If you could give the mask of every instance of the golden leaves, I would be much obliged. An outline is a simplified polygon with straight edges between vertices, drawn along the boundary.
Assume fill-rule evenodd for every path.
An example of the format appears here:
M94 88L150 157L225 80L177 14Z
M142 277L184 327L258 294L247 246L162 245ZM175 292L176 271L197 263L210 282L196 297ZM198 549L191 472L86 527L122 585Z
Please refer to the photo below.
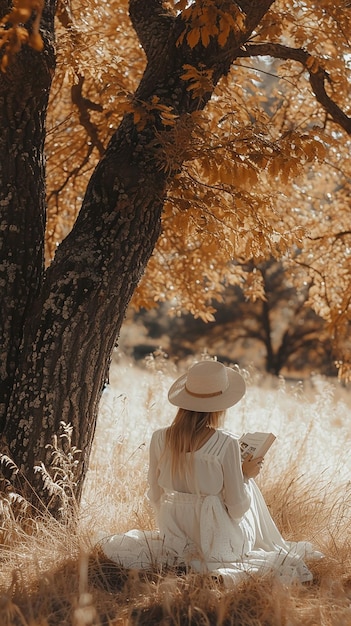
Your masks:
M192 97L197 98L195 97L201 98L204 94L208 92L212 92L213 88L212 75L213 77L213 69L205 69L203 65L197 68L186 63L183 67L186 71L181 75L181 79L185 81L190 81L186 91L191 91Z
M160 148L155 166L177 175L169 192L163 215L163 233L135 298L145 307L167 298L175 314L185 310L208 319L212 316L215 301L222 298L227 283L239 284L250 298L263 297L259 274L249 273L234 264L250 262L251 266L272 255L286 261L286 266L298 273L298 283L304 287L313 278L316 289L311 289L310 306L329 318L334 326L347 303L346 294L351 292L351 285L347 278L350 262L347 239L330 239L330 233L350 230L351 163L349 158L351 143L331 122L314 97L305 71L297 64L257 58L238 60L226 77L220 81L204 113L178 118L161 100L135 101L127 96L137 88L146 61L128 17L127 2L80 0L73 6L75 29L64 30L59 24L59 58L50 105L47 149L48 157L49 225L55 243L68 233L81 201L87 181L97 158L79 124L70 101L70 82L75 73L85 75L86 97L101 104L102 112L91 111L100 138L105 144L124 113L130 113L139 129L156 121L158 129L155 138ZM340 3L320 2L304 3L303 8L283 0L277 0L255 30L254 40L276 42L307 50L310 68L317 68L316 59L330 75L329 91L346 112L349 106L349 58L350 20ZM204 64L207 46L219 47L234 39L245 26L243 15L233 2L214 0L179 0L175 5L184 29L178 44L182 43L183 73L189 93L201 98L214 79L205 66L196 65L191 50L201 45Z
M128 101L123 102L119 104L119 110L125 113L131 113L133 116L134 123L138 130L143 130L148 123L156 124L156 113L164 126L169 126L173 127L175 124L178 116L174 113L172 107L162 104L157 96L153 96L149 102L138 100L132 98Z
M326 154L326 147L319 139L313 136L313 133L300 135L296 132L288 132L276 145L271 158L267 157L267 171L270 177L275 179L279 178L284 184L288 184L291 179L295 179L302 171L303 165L316 159L322 161Z
M192 133L199 115L196 112L191 114L185 114L176 119L173 127L169 130L161 131L157 132L156 140L159 147L156 157L160 169L170 174L180 169L187 158L191 156Z
M4 53L1 60L1 71L5 72L14 55L18 53L23 45L28 45L39 52L43 50L44 44L39 31L40 22L45 0L14 0L12 10L4 16L0 23L0 48L4 49ZM24 25L28 23L34 13L34 19L28 30Z
M176 10L181 11L182 18L186 23L186 27L176 43L181 46L185 38L190 48L194 48L201 42L202 46L206 47L209 45L211 38L216 38L219 45L223 48L231 34L237 35L245 28L245 17L236 4L225 0L218 4L212 0L197 0L188 7L186 1L181 0L175 4Z
M250 299L264 298L264 290L259 273L233 272L233 259L243 263L259 263L271 257L279 258L288 257L301 243L306 234L303 215L292 211L291 190L305 163L313 164L324 157L326 150L317 129L301 133L289 131L274 140L270 135L270 120L257 109L251 108L257 120L256 124L249 124L240 105L236 110L229 91L225 107L218 98L194 123L192 142L187 144L186 162L170 191L163 218L163 231L152 261L134 299L134 305L145 291L162 294L162 299L170 301L174 313L186 310L199 316L221 298L226 283L239 284Z
M47 262L52 259L59 243L71 229L80 207L90 175L98 161L99 154L85 127L81 125L77 107L72 105L71 88L78 81L77 76L85 77L83 95L99 106L88 111L100 142L105 145L121 121L124 113L123 107L126 100L130 99L138 84L145 66L145 57L138 44L138 38L131 25L126 2L124 8L119 0L107 0L103 3L92 0L78 0L70 4L71 18L67 26L60 21L56 21L57 49L57 64L52 86L48 111L46 148L48 180L48 207L46 249Z

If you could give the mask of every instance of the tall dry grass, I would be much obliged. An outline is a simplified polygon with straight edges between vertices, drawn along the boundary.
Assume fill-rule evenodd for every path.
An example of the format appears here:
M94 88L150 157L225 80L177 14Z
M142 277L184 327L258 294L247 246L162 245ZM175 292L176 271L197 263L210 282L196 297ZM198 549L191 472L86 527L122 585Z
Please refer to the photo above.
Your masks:
M93 547L101 536L134 528L154 528L155 520L145 498L149 440L154 429L169 424L175 412L166 401L168 385L178 372L173 364L167 362L161 354L149 358L142 370L119 354L111 369L109 386L104 393L91 461L81 505L78 513L68 509L60 522L40 514L29 517L24 503L14 496L1 499L0 600L0 626L174 625L263 626L351 626L351 585L350 544L351 500L350 465L351 393L336 382L316 377L304 384L264 378L254 371L244 371L249 389L243 401L227 413L226 428L238 433L248 430L269 430L277 434L277 441L268 454L259 482L273 517L287 540L311 540L316 548L325 554L324 559L309 564L314 574L314 583L285 585L270 577L251 576L231 590L225 589L218 580L184 571L129 572L104 560Z

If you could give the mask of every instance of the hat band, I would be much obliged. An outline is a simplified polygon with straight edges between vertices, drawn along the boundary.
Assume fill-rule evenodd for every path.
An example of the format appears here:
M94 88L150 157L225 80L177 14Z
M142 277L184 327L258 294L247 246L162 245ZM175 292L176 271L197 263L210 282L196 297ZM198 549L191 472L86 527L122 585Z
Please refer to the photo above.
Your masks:
M190 391L186 385L185 384L185 389L191 396L201 398L208 398L218 396L222 394L223 393L221 390L217 392L202 394L204 393L197 393Z

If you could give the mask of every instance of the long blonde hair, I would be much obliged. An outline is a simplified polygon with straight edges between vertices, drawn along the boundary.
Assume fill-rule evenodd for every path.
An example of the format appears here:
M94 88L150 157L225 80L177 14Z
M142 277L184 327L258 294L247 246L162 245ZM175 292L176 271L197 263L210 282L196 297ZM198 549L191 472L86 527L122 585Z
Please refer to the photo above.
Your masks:
M194 453L202 439L206 428L211 428L216 429L221 423L225 415L225 411L208 412L200 412L179 408L175 417L171 425L166 432L166 448L171 452L171 471L173 476L176 472L183 473L185 456L187 452Z

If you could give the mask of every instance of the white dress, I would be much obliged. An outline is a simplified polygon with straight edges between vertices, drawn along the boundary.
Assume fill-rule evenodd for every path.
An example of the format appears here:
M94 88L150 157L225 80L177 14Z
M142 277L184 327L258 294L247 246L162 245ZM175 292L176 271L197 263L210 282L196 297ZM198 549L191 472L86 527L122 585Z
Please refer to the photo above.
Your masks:
M204 445L194 453L187 453L183 474L172 478L170 456L165 450L165 428L154 432L150 443L149 484L148 497L155 509L159 531L145 531L133 530L126 533L105 538L99 543L108 558L129 568L148 568L152 566L175 566L184 565L198 572L211 572L227 583L237 580L246 572L273 572L285 581L298 580L304 582L312 579L312 575L302 559L307 556L317 556L309 542L294 543L285 541L276 527L261 493L253 479L247 480L243 478L238 440L234 435L217 429Z

